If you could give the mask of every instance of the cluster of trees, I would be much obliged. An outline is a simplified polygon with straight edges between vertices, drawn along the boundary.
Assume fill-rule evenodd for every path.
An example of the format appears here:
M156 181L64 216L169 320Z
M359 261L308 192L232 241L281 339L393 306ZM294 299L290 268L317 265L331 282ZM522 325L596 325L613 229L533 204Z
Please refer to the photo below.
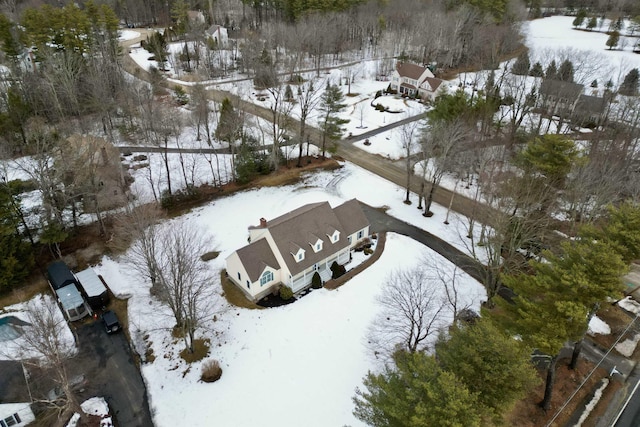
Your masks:
M34 265L34 257L26 237L32 238L28 235L29 229L26 225L18 194L21 192L22 181L6 181L6 175L0 172L0 274L0 294L13 290L26 279Z
M622 295L622 278L632 261L640 257L640 205L629 202L611 208L598 226L588 225L581 228L576 239L563 242L555 251L545 250L539 260L532 260L521 271L502 274L500 279L516 293L511 300L494 297L498 310L484 310L480 320L463 322L460 315L466 310L461 306L455 276L438 275L429 277L438 268L431 265L393 273L380 299L383 309L373 326L369 342L377 346L376 355L390 353L381 373L369 372L364 379L364 388L357 390L354 400L356 417L372 426L407 425L440 425L444 419L450 425L472 426L501 424L506 413L539 382L532 360L533 350L548 358L547 375L544 398L540 404L546 411L551 400L559 351L569 342L575 342L570 368L575 369L589 322L601 306ZM441 318L447 307L455 312L453 325L447 329ZM429 338L438 334L436 345L430 345Z
M369 373L364 379L364 388L356 390L354 416L372 426L423 426L428 425L477 426L499 424L504 414L538 382L537 374L529 360L530 348L507 335L486 318L471 324L460 324L453 327L447 336L443 335L436 346L436 355L420 351L397 350L393 355L392 363L387 364L381 374Z
M542 252L542 261L531 261L529 265L531 272L503 275L503 282L517 293L513 303L496 300L502 309L493 314L510 334L519 336L523 342L549 356L548 372L544 398L540 405L548 410L552 395L557 358L560 351L569 341L576 341L571 367L575 368L588 324L600 306L621 296L623 286L622 277L627 271L631 262L640 256L640 236L634 227L640 220L640 207L633 203L625 203L616 208L611 207L604 226L586 226L579 231L577 240L563 242L555 253L550 251Z
M543 15L543 10L547 13L551 12L557 14L564 13L574 15L585 11L598 16L603 16L607 15L618 16L636 16L640 14L640 6L634 0L589 0L577 2L574 0L526 0L527 5L530 9L530 16L537 18Z

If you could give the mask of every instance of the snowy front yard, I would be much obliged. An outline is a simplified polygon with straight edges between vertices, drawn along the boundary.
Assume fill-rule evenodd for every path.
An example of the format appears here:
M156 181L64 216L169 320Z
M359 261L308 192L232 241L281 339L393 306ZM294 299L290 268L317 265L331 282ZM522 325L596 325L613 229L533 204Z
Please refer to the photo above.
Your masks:
M218 359L223 369L222 379L212 384L199 382L202 361L189 366L176 355L183 343L171 337L169 329L173 326L166 309L149 296L150 284L132 276L129 268L119 260L106 258L95 268L118 295L131 295L128 304L131 334L139 351L150 345L155 356L155 362L142 365L142 373L149 391L151 410L156 425L223 426L362 426L351 413L353 407L351 398L368 370L381 368L367 342L367 331L379 308L376 302L389 273L400 268L413 266L426 256L435 256L439 265L449 268L453 266L420 244L404 236L389 234L384 252L379 260L338 290L317 290L288 306L258 311L229 307L219 291L216 295L221 307L216 322L211 321L197 336L211 339L211 353L205 360ZM425 219L416 208L402 204L402 189L351 165L337 171L312 174L298 185L247 191L218 200L172 221L186 221L213 235L214 246L222 253L209 264L216 278L228 254L246 243L246 226L257 224L260 217L272 218L307 203L326 200L334 206L354 196L374 206L392 206L389 212L410 222L417 223L450 241L459 240L456 225L443 225L444 209L438 207L436 217ZM465 300L477 311L486 294L480 284L463 273L460 283ZM221 289L217 278L215 288ZM146 345L141 338L147 335Z

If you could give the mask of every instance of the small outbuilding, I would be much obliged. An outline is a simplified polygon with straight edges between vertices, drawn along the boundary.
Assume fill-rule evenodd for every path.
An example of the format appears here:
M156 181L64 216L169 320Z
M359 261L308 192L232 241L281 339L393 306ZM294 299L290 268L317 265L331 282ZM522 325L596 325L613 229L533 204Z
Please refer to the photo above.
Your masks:
M109 302L109 295L106 287L98 275L97 275L92 268L88 268L75 274L77 278L90 306L94 310L98 310L107 306Z

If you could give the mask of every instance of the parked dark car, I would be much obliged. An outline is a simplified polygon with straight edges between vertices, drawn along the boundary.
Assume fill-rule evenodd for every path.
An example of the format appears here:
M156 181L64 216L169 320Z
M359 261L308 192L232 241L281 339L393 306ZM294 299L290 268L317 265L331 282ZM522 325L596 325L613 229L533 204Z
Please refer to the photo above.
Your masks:
M120 330L121 326L116 315L113 311L110 310L103 313L102 318L103 323L107 333L111 334L116 332Z

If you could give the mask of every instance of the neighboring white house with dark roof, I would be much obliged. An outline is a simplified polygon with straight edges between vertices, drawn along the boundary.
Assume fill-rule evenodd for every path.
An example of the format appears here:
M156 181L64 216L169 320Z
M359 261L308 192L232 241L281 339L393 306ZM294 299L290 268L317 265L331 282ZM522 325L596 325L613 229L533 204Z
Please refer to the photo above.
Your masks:
M400 95L416 96L425 99L433 100L446 86L443 80L436 78L428 68L416 64L399 62L396 65L396 69L392 74L390 85L391 89L397 91Z
M350 261L350 251L358 242L369 235L369 223L357 200L353 199L335 208L331 208L328 202L320 202L305 205L270 221L261 217L259 226L249 227L249 244L231 254L226 260L226 268L228 276L251 300L256 301L275 290L282 284L289 286L295 293L308 287L315 272L319 273L324 282L331 278L331 265L335 262L342 265Z

